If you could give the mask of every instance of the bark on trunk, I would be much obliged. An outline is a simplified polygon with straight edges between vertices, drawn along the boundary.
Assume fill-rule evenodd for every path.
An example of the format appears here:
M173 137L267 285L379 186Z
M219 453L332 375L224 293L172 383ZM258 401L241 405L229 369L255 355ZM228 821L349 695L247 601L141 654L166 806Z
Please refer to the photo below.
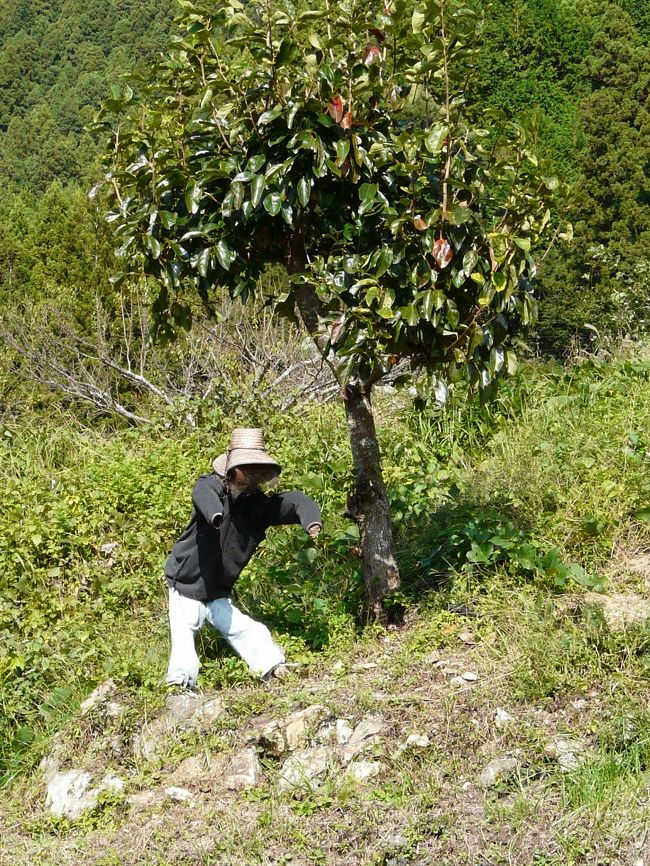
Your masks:
M365 587L367 616L384 622L388 617L383 599L400 588L400 577L396 559L390 511L381 469L381 459L370 399L361 386L347 386L343 392L356 484L348 502L348 513L359 525L363 576Z
M359 528L363 578L365 587L365 607L367 617L384 623L388 618L384 600L388 594L400 589L400 577L396 559L390 510L382 474L380 450L369 396L372 382L361 385L342 385L341 392L346 412L355 478L355 489L348 501L348 516L355 520ZM305 326L318 348L318 329L320 305L314 289L305 284L296 291L296 303ZM291 272L303 259L300 249L293 252L288 268ZM336 361L330 357L325 357L338 381L340 381Z

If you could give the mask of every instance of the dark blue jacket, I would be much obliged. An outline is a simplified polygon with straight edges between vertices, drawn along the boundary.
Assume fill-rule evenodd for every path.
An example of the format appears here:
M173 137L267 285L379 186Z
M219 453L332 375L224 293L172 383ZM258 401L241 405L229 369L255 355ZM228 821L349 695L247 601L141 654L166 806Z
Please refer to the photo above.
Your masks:
M225 489L222 481L216 474L202 475L196 483L192 493L193 509L190 522L174 546L165 566L165 575L169 585L186 597L206 601L228 596L241 572L264 537L268 528L274 525L298 523L306 530L313 524L322 525L320 509L312 499L297 491L281 493L269 496L260 491L234 498Z

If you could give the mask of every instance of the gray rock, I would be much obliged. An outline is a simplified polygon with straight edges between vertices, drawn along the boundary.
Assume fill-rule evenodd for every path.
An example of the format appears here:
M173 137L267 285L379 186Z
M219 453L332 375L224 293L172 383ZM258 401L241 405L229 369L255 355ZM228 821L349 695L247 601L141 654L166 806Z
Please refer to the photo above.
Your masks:
M326 774L330 758L330 751L325 747L317 747L295 753L286 760L282 769L279 780L279 786L281 790L301 790L320 779Z
M489 788L508 778L512 777L516 772L520 764L517 758L510 756L503 756L492 760L479 775L478 780L479 784L484 788Z
M56 816L73 820L81 816L84 812L97 806L100 793L107 791L118 793L124 790L124 783L122 779L111 774L104 776L97 786L92 787L93 779L89 772L81 770L71 770L66 772L55 775L47 785L46 806Z
M103 704L108 704L109 700L117 693L117 687L113 679L109 678L95 689L88 698L81 703L80 708L81 716L86 715ZM121 707L116 701L110 701L111 712L106 714L114 716L121 712Z
M352 778L357 782L362 783L376 776L381 772L382 766L380 762L376 761L354 761L350 763L346 770L346 775Z
M313 705L301 710L297 711L282 719L261 720L249 733L248 742L259 744L265 753L277 757L303 748L308 745L310 735L319 720L329 713L323 705Z
M601 607L605 621L612 632L621 632L634 625L642 625L650 619L650 602L647 597L633 594L603 594L591 592L585 596L585 602Z
M586 762L588 755L587 748L583 742L577 739L559 735L550 739L546 744L544 750L545 755L552 760L556 760L562 772L571 772L580 768Z
M380 734L385 730L386 726L385 720L379 715L373 715L365 718L356 726L348 742L344 747L343 752L343 761L347 764L358 754L366 748L378 742Z
M177 802L184 802L192 800L194 795L187 789L180 787L173 786L165 789L165 795L170 799Z
M169 744L170 736L180 729L184 732L193 729L206 729L224 712L224 704L221 698L203 700L191 691L167 696L165 711L142 728L133 738L133 751L135 756L146 761L155 761Z
M258 784L261 771L260 764L255 749L245 749L234 755L230 762L226 765L223 779L223 783L226 788L230 790L241 790L254 787Z

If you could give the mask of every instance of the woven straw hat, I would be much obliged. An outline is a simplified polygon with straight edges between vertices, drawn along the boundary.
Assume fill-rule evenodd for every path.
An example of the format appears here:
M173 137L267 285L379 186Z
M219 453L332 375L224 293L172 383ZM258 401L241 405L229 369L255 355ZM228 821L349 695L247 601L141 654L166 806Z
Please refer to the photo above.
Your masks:
M217 457L213 462L212 465L214 471L219 477L224 478L226 474L227 456L228 456L226 451Z
M215 459L213 463L213 469L219 476L224 477L231 469L245 465L264 465L274 467L279 474L281 466L266 453L265 449L263 429L259 428L236 428L232 433L228 451Z

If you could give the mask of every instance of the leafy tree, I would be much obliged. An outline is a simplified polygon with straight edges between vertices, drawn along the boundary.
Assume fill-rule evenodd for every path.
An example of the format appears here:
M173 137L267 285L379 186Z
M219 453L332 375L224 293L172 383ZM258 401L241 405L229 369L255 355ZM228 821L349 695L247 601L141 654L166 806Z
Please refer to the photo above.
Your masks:
M586 323L605 333L641 328L645 298L640 282L637 303L630 294L630 288L648 256L650 238L650 45L639 33L633 21L619 5L607 5L597 22L591 45L583 66L591 91L580 103L580 115L586 144L578 162L582 177L575 185L572 200L576 238L573 252L568 259L556 257L542 280L543 299L540 332L544 349L560 350L572 334L586 338L594 332L584 328ZM623 316L618 296L624 290L627 299ZM635 309L640 312L636 320L630 313Z
M545 203L556 180L542 180L521 129L506 125L487 131L468 127L462 118L460 96L477 21L475 13L457 0L394 0L377 12L354 0L328 3L327 14L308 9L298 13L290 3L228 2L203 6L183 0L182 32L142 98L127 89L106 104L107 126L115 112L109 192L114 208L110 215L125 257L157 280L159 288L154 307L158 332L170 336L176 327L190 327L194 290L208 308L221 285L244 301L258 290L260 273L271 262L282 262L291 278L285 295L276 299L279 311L291 315L295 309L341 384L356 476L348 512L359 524L368 609L373 616L385 616L385 597L399 588L399 575L371 405L372 387L394 372L422 369L437 397L444 401L449 384L465 379L491 397L499 377L513 370L517 360L508 345L512 331L536 317L529 278L535 270L531 252L550 219Z

